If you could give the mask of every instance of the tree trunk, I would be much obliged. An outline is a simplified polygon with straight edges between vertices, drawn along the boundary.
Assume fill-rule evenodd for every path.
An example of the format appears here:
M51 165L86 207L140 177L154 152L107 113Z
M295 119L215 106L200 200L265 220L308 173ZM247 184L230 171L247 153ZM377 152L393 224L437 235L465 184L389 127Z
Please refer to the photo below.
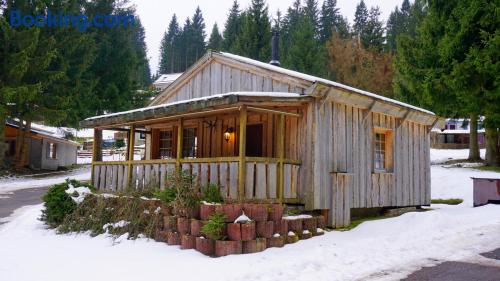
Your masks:
M469 150L469 155L468 160L471 161L477 161L481 160L480 156L480 152L478 142L478 136L477 132L478 124L478 119L477 115L472 115L470 119L470 125L469 123L470 129Z
M6 168L5 167L5 155L7 148L5 141L5 128L6 120L5 111L0 105L0 169Z
M30 138L28 137L31 129L31 121L27 120L25 125L22 119L19 122L19 127L17 132L16 143L16 152L14 164L15 170L21 170L28 163L29 151L28 153L29 147L29 142Z
M486 164L490 166L500 166L499 154L498 147L498 138L499 134L498 129L494 128L485 128L486 130Z

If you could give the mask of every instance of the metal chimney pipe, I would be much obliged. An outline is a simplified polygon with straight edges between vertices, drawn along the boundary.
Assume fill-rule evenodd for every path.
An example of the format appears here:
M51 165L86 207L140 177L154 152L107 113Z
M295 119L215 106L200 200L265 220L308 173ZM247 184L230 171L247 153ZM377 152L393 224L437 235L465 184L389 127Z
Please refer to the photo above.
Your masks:
M273 31L272 39L271 60L269 63L272 65L279 66L280 66L279 57L279 32L277 31Z

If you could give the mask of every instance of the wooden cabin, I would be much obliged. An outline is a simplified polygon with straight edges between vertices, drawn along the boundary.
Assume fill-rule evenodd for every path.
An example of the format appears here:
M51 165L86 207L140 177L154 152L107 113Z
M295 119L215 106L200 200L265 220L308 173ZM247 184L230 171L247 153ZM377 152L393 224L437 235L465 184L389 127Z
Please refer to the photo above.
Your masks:
M77 151L79 143L66 139L52 132L39 127L37 124L32 124L32 128L27 135L28 141L28 157L23 161L23 165L34 170L56 170L62 167L68 167L77 163ZM7 147L5 154L6 160L9 165L13 165L17 145L17 138L19 126L18 122L12 120L8 120L5 124L5 140Z
M120 190L125 188L164 187L165 177L179 167L195 176L196 188L211 183L217 184L225 198L243 201L259 201L301 204L308 210L328 210L328 224L337 227L349 225L351 209L362 208L415 206L430 205L430 130L442 122L433 112L341 84L228 53L210 51L154 99L148 107L89 118L83 121L81 126L95 129L95 141L100 142L102 129L128 131L128 147L134 147L134 132L146 133L146 160L133 161L129 152L128 161L116 162L102 162L99 148L94 151L92 178L94 185L101 189Z

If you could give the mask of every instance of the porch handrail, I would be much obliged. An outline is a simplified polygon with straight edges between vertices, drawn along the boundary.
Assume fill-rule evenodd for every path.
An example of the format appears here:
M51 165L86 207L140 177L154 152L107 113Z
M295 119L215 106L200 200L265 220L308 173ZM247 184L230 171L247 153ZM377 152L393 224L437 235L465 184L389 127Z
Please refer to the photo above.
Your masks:
M116 161L98 161L92 162L92 165L108 165L145 164L161 164L176 163L176 158L170 159L163 159L141 160L136 160L128 161L130 160ZM229 162L235 162L239 161L238 155L233 157L222 157L200 158L183 158L179 161L182 163L206 163ZM251 162L266 163L264 162L272 163L276 163L280 161L280 158L262 157L245 157L246 162ZM301 161L294 159L287 159L283 159L283 163L290 164L301 165Z

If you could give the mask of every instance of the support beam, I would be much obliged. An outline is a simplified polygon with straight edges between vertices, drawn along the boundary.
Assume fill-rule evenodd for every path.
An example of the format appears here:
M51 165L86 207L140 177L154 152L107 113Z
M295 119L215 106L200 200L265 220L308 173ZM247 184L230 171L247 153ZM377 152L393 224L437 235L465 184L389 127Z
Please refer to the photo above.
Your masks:
M362 121L363 125L370 114L373 110L377 102L378 101L373 101L373 102L364 114L364 116Z
M133 167L132 162L134 159L135 136L135 129L134 125L131 125L128 134L127 146L128 150L127 156L128 168L128 181L129 187L133 187L132 180L133 176L132 178Z
M238 185L238 197L241 203L245 197L245 192L246 170L246 138L247 116L247 109L245 105L240 107L239 122L239 162Z
M404 118L400 119L398 126L395 128L398 129L402 126L403 123L407 121L410 114L410 110L407 110L407 111L403 117Z
M102 161L102 130L98 129L94 129L93 148L92 158L91 173L91 182L93 185L94 181L94 162L98 162Z
M278 186L278 197L280 204L283 200L284 194L284 154L285 150L284 148L285 138L284 140L285 132L285 115L282 114L279 116L278 131L277 155L278 161L278 180L277 178Z
M248 106L247 109L249 111L260 112L264 113L279 114L283 114L283 115L295 117L300 118L301 116L302 115L298 113L294 113L283 111L275 110L263 108L254 107Z
M183 122L182 118L180 119L179 120L177 130L177 138L176 157L176 166L179 172L181 171L181 163L183 148Z

